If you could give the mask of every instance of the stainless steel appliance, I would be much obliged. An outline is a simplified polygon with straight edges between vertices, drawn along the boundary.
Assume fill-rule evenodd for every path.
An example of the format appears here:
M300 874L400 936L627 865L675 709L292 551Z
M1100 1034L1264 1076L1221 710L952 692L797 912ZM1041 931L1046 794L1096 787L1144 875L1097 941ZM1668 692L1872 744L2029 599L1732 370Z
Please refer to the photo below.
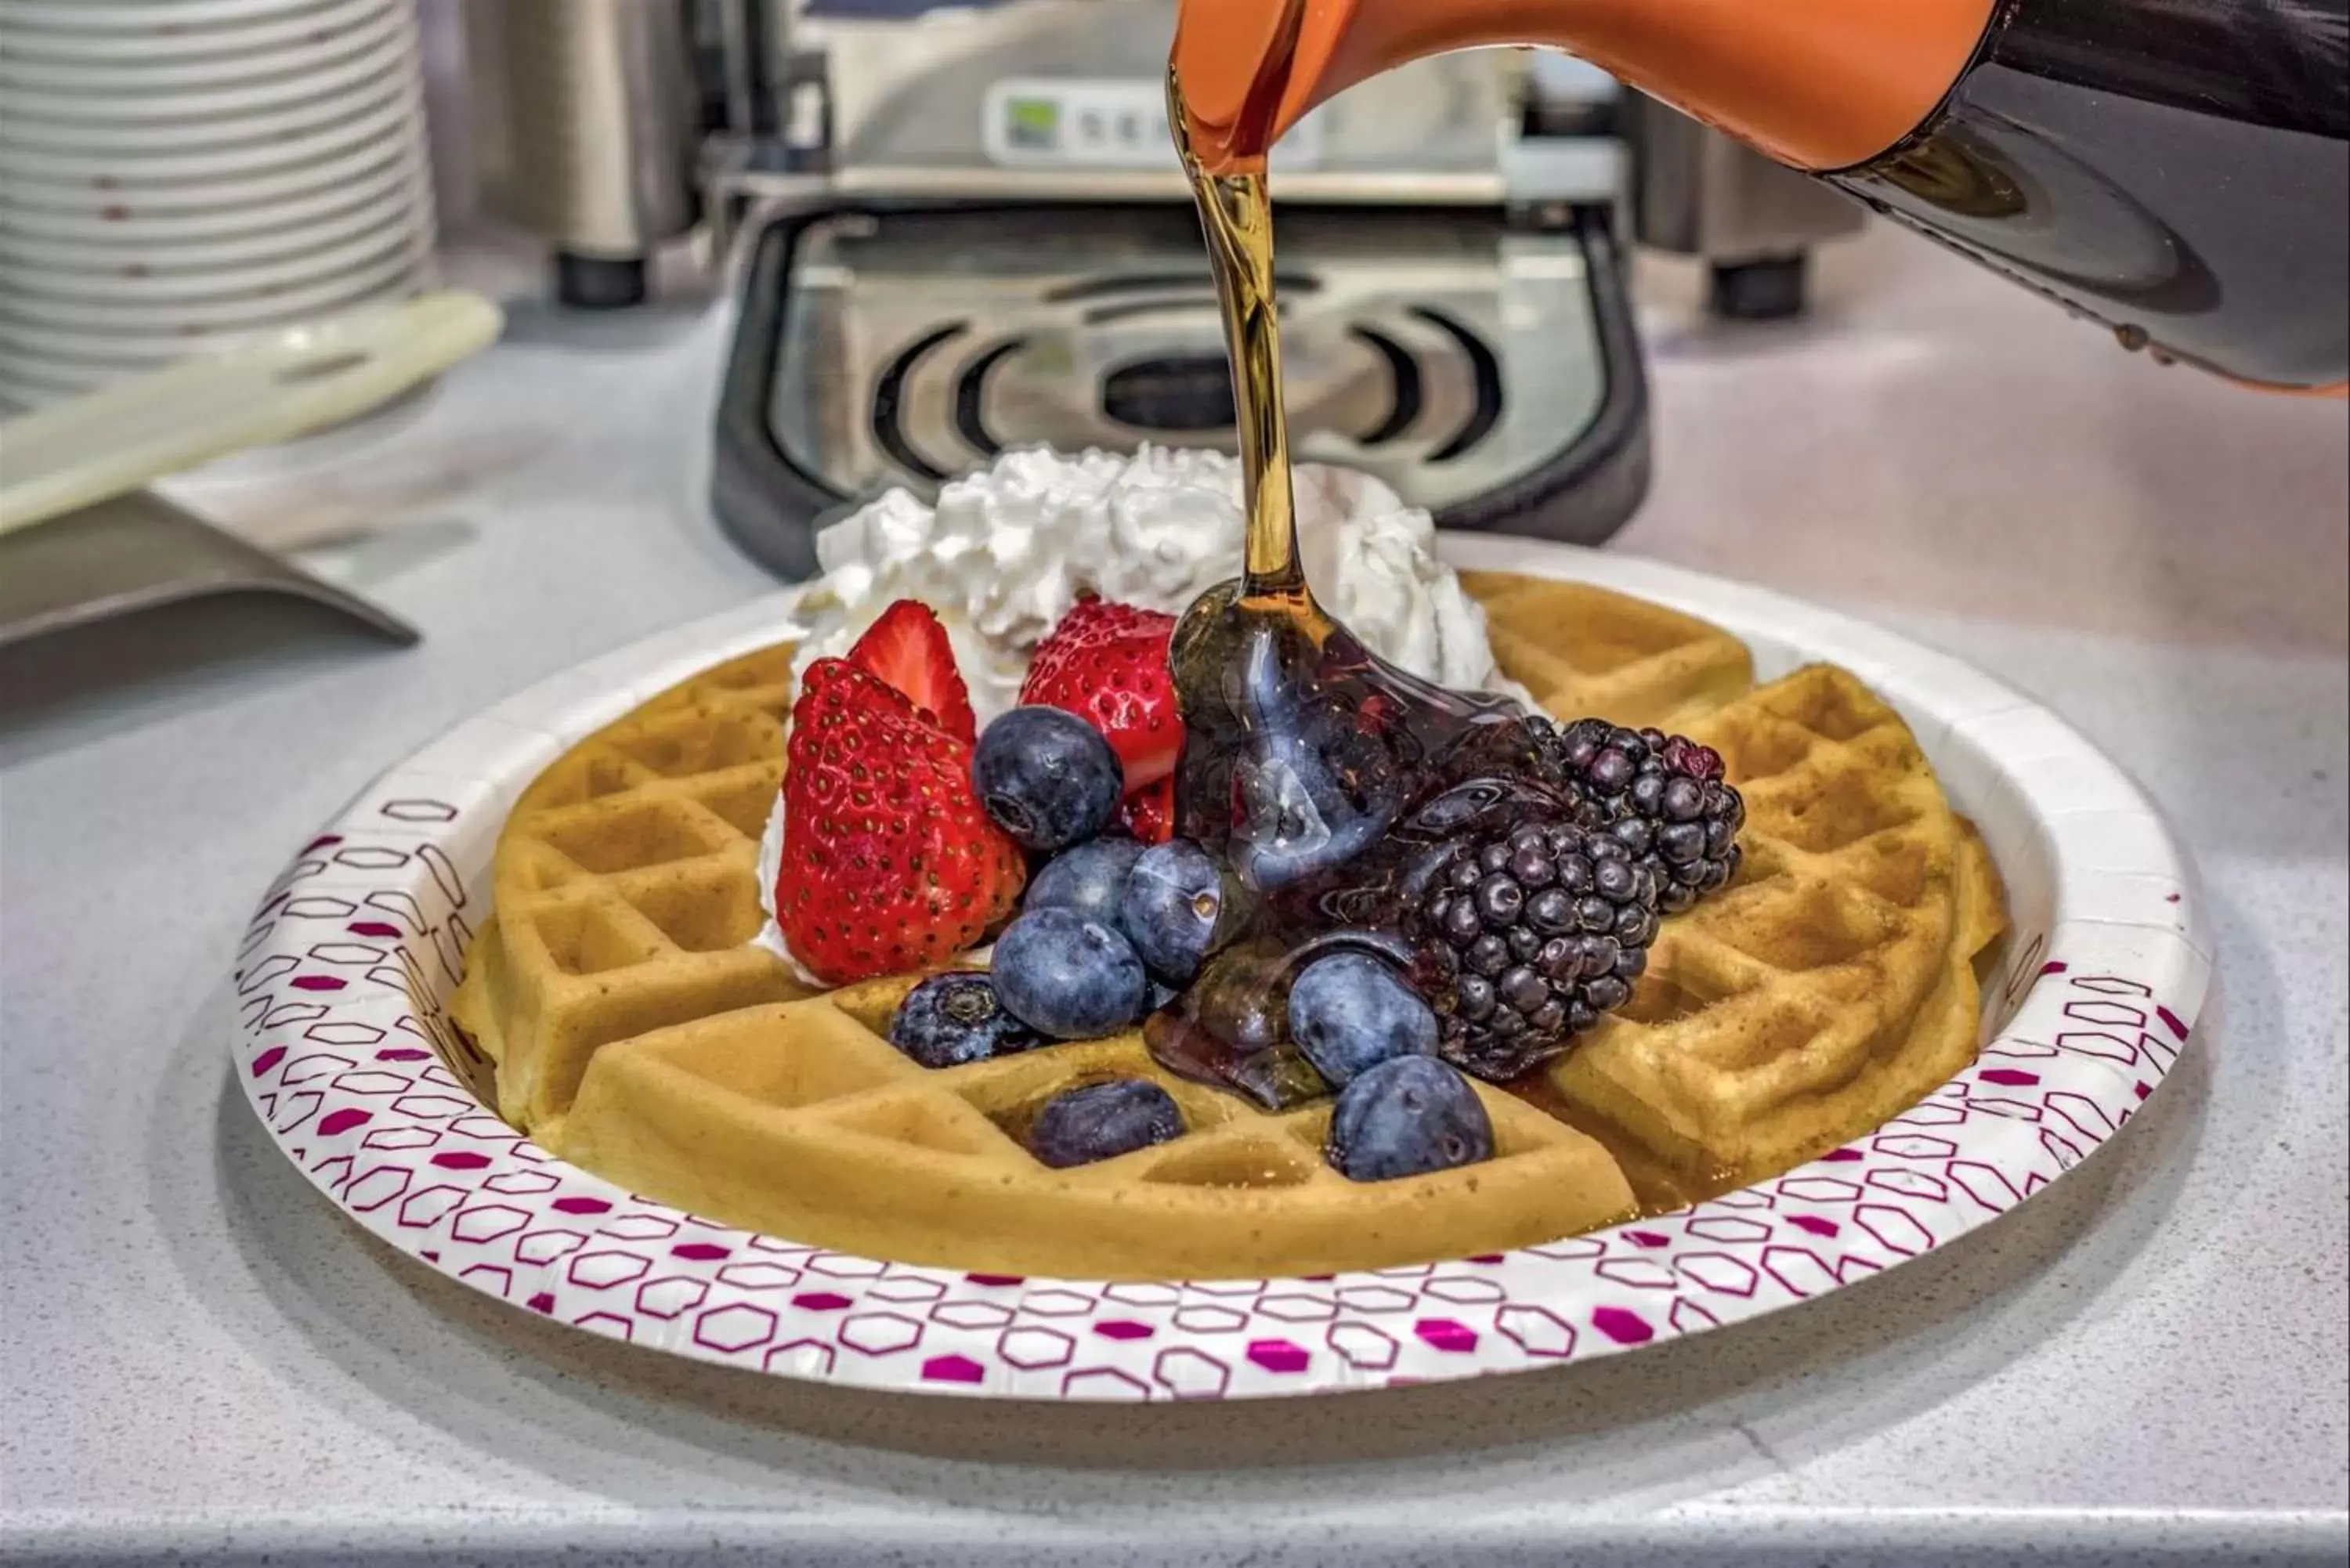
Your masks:
M475 144L484 206L546 239L554 254L556 293L566 304L594 308L626 306L645 299L648 258L664 243L690 232L699 213L695 174L700 140L707 128L694 49L698 17L691 0L477 0L464 7L467 51L476 88Z
M1014 445L1232 444L1231 396L1208 268L1164 121L1163 86L1175 0L1010 0L952 7L894 0L700 0L690 19L698 58L700 202L739 279L739 314L716 435L714 504L724 525L754 556L792 576L810 571L816 520L892 483L923 490ZM1449 527L1496 528L1596 543L1629 517L1648 484L1648 409L1623 241L1637 215L1669 244L1742 246L1723 262L1776 264L1848 220L1772 216L1769 189L1745 192L1736 223L1724 223L1725 169L1693 124L1636 154L1630 137L1662 110L1633 108L1606 75L1557 54L1492 49L1420 60L1334 99L1295 129L1275 153L1285 355L1294 434L1301 455L1371 471ZM1662 196L1635 200L1635 170ZM598 0L622 10L667 0Z
M1633 153L1631 196L1635 238L1644 246L1703 259L1709 269L1709 305L1716 314L1737 319L1771 319L1799 314L1806 306L1809 252L1824 240L1856 234L1866 223L1866 210L1833 189L1783 166L1643 93L1626 95L1627 130Z

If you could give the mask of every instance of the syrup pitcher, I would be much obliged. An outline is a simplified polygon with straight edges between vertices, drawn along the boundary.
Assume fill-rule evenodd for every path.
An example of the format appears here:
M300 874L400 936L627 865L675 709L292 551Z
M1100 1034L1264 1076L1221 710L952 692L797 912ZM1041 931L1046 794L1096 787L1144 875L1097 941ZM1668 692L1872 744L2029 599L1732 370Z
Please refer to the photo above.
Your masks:
M1224 317L1243 462L1246 539L1242 575L1195 600L1174 631L1169 659L1186 732L1175 775L1177 826L1215 867L1217 885L1197 906L1218 951L1179 1002L1150 1020L1145 1042L1162 1065L1284 1109L1325 1091L1278 1027L1290 981L1314 958L1346 950L1404 972L1419 992L1444 998L1442 1028L1455 1063L1496 1082L1529 1072L1630 992L1662 911L1724 885L1736 870L1741 801L1721 779L1721 760L1699 747L1683 757L1687 799L1672 863L1645 822L1614 835L1574 780L1575 738L1504 698L1449 691L1383 661L1318 605L1300 565L1280 369L1272 215L1263 152L1275 137L1280 71L1256 73L1235 96L1211 83L1225 119L1197 140L1179 50L1170 82L1170 119L1197 202ZM1274 62L1294 59L1306 8L1290 5L1263 53ZM1545 892L1538 911L1507 874L1515 864ZM1490 880L1504 904L1473 904Z
M2112 328L2121 343L2271 389L2340 395L2345 365L2345 176L2350 176L2350 0L1182 0L1169 75L1170 120L1196 198L1222 306L1243 465L1247 543L1241 577L1202 595L1178 625L1170 658L1187 735L1176 774L1177 825L1217 866L1215 956L1177 1009L1155 1017L1145 1037L1163 1064L1282 1106L1305 1093L1312 1075L1284 1070L1272 1014L1299 961L1336 942L1357 946L1441 998L1451 1058L1495 1082L1533 1069L1629 992L1659 919L1735 876L1742 805L1713 753L1658 733L1622 745L1672 757L1649 780L1660 814L1609 822L1578 786L1612 744L1607 725L1557 727L1504 700L1445 691L1381 661L1317 604L1299 564L1282 394L1267 151L1290 125L1344 88L1419 57L1482 44L1556 44ZM1528 884L1546 888L1540 921L1517 902ZM1605 759L1628 775L1630 749Z
M1171 65L1188 111L1191 155L1213 174L1261 169L1264 150L1315 106L1357 82L1417 57L1472 46L1544 44L1567 49L1652 95L2108 327L2122 344L2267 389L2342 397L2350 355L2350 0L1182 0Z

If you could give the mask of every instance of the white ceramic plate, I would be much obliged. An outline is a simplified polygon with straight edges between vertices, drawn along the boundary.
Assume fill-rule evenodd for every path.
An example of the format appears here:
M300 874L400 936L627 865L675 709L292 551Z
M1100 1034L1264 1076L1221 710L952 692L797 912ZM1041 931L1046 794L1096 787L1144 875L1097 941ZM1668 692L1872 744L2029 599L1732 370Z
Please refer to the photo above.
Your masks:
M59 24L32 26L17 9L0 5L0 20L10 24L9 50L0 61L0 78L63 87L75 78L57 74L60 69L137 72L139 79L161 85L200 85L255 75L251 62L335 47L384 16L400 9L411 0L328 0L308 7L281 6L282 15L246 25L196 28L151 26L131 31L99 30ZM82 3L63 16L84 19L94 7Z
M349 1217L393 1247L478 1290L590 1332L710 1362L864 1387L1050 1399L1140 1400L1295 1395L1487 1375L1590 1359L1795 1305L1943 1245L2020 1203L2113 1137L2175 1062L2206 992L2210 949L2189 868L2155 811L2116 767L2055 717L1962 664L1872 627L1757 589L1631 558L1501 538L1449 538L1445 553L1465 565L1586 579L1685 608L1747 638L1766 678L1817 658L1846 665L1905 712L1955 801L1979 824L2006 877L2014 929L2003 971L1987 997L1988 1043L1978 1063L1877 1132L1803 1168L1685 1211L1504 1254L1327 1278L1121 1284L985 1275L849 1256L714 1223L633 1195L529 1145L476 1102L447 1068L446 1000L485 908L490 858L506 808L558 752L693 670L774 640L789 596L772 597L566 672L458 727L374 783L303 848L265 894L238 958L235 1075L279 1147Z

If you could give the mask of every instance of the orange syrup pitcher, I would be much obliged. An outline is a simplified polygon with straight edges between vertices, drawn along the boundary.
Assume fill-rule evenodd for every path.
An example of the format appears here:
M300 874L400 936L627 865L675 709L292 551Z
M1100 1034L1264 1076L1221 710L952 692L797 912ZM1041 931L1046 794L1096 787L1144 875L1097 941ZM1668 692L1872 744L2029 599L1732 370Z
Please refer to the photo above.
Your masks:
M1182 97L1180 134L1198 167L1211 174L1262 172L1265 151L1305 113L1339 92L1416 57L1482 45L1555 45L1788 165L1830 182L1880 213L2106 327L2123 347L2214 372L2236 385L2341 399L2350 366L2350 0L1180 0L1170 66Z

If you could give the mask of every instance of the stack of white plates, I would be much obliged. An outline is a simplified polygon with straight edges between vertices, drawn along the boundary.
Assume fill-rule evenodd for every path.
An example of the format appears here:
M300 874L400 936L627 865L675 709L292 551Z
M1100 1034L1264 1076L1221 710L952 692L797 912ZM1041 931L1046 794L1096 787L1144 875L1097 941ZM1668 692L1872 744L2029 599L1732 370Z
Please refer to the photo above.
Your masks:
M376 299L408 296L429 283L434 233L413 0L0 0L0 400L32 407L165 362Z

